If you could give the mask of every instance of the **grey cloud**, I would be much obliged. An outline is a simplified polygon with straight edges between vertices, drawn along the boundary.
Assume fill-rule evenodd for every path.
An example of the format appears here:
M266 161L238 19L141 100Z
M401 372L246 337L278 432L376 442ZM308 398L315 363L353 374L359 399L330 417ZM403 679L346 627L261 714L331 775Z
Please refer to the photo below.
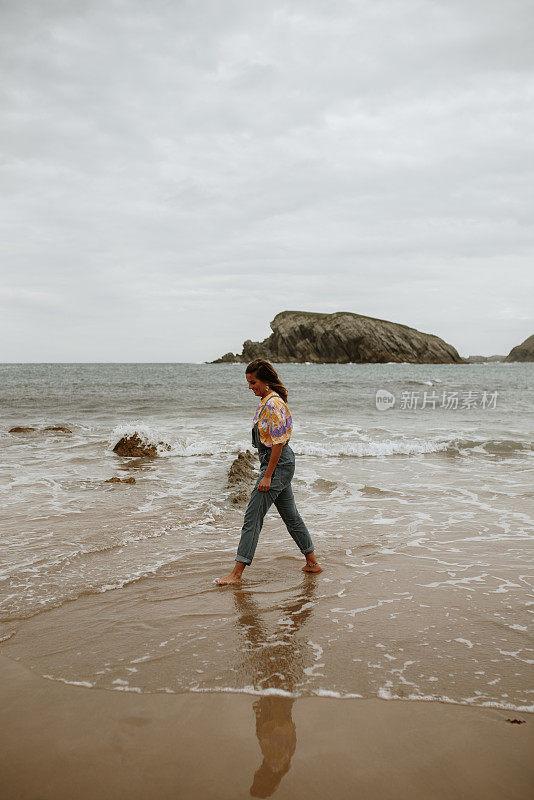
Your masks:
M350 310L394 320L443 335L463 352L504 352L531 333L532 318L522 305L531 288L532 227L533 55L530 38L534 13L531 2L397 0L260 2L118 2L3 2L1 5L2 85L2 231L3 313L5 360L105 359L113 335L115 360L202 360L239 347L244 338L264 337L273 314L283 309ZM52 322L48 297L58 306ZM117 324L118 307L126 325Z

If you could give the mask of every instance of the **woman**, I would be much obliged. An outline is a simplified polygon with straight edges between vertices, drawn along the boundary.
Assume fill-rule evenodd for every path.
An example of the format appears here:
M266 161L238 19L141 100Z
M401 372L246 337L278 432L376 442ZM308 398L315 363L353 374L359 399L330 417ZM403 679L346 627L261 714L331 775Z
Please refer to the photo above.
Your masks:
M234 568L228 576L214 581L220 585L240 583L244 567L251 564L265 516L270 506L274 503L289 532L306 559L303 571L317 573L322 571L314 555L314 546L308 530L295 505L291 484L295 469L295 455L288 443L292 429L292 420L287 404L287 392L271 363L257 358L246 367L246 378L250 388L261 400L253 419L252 442L258 449L260 461L260 475L253 490L246 510Z

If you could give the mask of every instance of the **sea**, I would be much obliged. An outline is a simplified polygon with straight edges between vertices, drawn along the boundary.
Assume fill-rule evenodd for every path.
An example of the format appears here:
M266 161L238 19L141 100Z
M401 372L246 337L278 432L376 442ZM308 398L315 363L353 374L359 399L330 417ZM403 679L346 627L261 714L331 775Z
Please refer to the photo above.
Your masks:
M493 362L477 364L277 364L294 423L291 445L297 457L293 488L298 508L310 531L323 572L315 576L301 571L304 561L273 505L267 514L253 563L245 569L241 586L219 586L213 581L232 570L246 505L233 503L228 471L241 451L251 450L251 422L259 399L248 388L243 364L0 364L0 652L45 678L98 690L144 693L231 692L292 697L378 698L441 702L534 712L534 652L531 622L534 605L534 364ZM119 438L134 433L158 447L156 458L119 457L112 451ZM111 477L133 478L135 483L108 483ZM9 432L15 426L33 427L33 432ZM64 425L71 433L44 429Z

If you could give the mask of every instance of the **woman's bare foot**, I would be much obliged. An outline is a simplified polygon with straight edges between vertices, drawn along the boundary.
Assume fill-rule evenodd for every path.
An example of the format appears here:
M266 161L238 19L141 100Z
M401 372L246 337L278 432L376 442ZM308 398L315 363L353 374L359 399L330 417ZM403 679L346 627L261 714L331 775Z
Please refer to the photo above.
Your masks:
M306 561L306 565L301 569L306 572L317 573L322 572L322 568L317 561L315 557L313 552L305 555Z
M215 583L219 585L237 584L241 583L242 574L244 570L245 564L241 562L236 562L236 565L230 574L224 578L215 579Z
M215 579L215 583L219 585L224 585L241 583L241 577L235 576L231 573L224 578Z

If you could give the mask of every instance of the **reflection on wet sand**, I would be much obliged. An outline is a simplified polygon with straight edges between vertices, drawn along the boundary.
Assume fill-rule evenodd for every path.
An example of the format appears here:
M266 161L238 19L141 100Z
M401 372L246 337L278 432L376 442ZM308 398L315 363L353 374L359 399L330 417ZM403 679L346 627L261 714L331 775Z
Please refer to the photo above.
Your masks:
M234 597L237 613L237 626L245 641L247 655L238 669L249 676L255 688L262 691L277 690L292 692L303 677L306 648L295 636L311 615L316 585L316 577L307 574L298 589L298 594L293 600L283 604L276 628L270 634L263 622L261 609L250 592L239 590L235 592ZM292 715L293 698L270 694L260 696L252 705L256 718L256 734L264 760L255 773L250 791L251 796L265 798L273 794L285 774L289 771L292 757L296 747L296 730Z

